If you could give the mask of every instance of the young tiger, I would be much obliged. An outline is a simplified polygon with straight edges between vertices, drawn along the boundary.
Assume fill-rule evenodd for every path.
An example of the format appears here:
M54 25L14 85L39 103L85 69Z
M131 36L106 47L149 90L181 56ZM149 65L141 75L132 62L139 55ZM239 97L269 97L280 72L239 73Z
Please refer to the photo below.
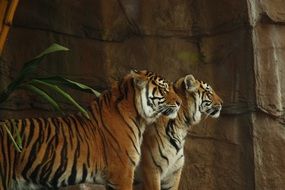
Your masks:
M132 189L134 170L139 161L141 155L141 151L140 147L144 131L146 126L153 122L162 114L170 118L175 118L181 103L181 99L176 94L171 86L162 78L151 72L145 71L133 71L128 74L115 86L110 90L106 91L90 105L90 120L87 119L80 115L71 115L64 117L48 118L16 119L6 120L2 121L11 131L15 138L16 133L12 123L16 123L16 125L22 138L22 152L17 152L14 147L6 131L1 126L0 131L0 190L7 190L12 188L23 189L56 189L60 187L82 183L101 183L106 185L109 189L128 190Z
M144 190L158 190L162 189L173 190L178 190L182 170L184 163L184 155L183 150L188 130L193 125L198 124L201 120L202 115L209 116L215 118L219 117L222 106L222 101L209 85L201 81L196 80L192 75L188 75L183 78L181 78L173 85L176 92L182 99L182 104L176 119L171 119L164 117L160 118L154 123L155 127L149 127L144 134L144 139L142 145L142 155L140 163L136 173L135 180L141 182Z

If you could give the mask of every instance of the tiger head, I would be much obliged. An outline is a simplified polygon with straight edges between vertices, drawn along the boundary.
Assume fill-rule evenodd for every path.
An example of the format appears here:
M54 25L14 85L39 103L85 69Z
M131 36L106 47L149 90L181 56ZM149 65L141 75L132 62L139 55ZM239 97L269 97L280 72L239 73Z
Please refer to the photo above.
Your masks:
M154 122L159 116L164 115L169 118L174 119L176 116L182 102L180 98L175 92L172 86L163 78L154 73L144 70L140 71L131 71L131 75L133 79L134 86L136 93L136 106L141 116L149 123Z
M202 114L215 118L219 117L222 107L223 100L217 95L210 85L202 81L196 80L193 75L188 75L180 79L174 84L175 88L176 89L180 90L180 92L184 95L180 96L183 97L183 103L182 107L183 107L190 113L188 114L192 116L192 124L197 124L201 119Z

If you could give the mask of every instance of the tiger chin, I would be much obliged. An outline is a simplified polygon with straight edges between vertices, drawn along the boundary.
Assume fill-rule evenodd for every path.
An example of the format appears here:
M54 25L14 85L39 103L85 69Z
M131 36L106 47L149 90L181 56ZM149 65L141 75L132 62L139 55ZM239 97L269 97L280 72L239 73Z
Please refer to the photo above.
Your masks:
M176 119L171 119L164 117L159 118L153 125L155 126L147 128L142 145L142 157L138 169L136 170L135 181L136 185L140 184L144 190L158 190L163 189L178 190L182 170L184 163L184 154L183 150L187 134L191 126L198 124L203 118L209 117L218 118L222 108L222 100L207 83L197 80L192 75L188 75L177 80L173 85L175 92L179 95L182 100L182 104L180 109L178 112Z
M74 114L63 117L46 118L14 119L1 121L3 125L10 129L11 133L15 136L17 132L13 126L15 123L22 138L22 152L17 152L9 137L4 127L0 127L0 190L9 190L13 187L19 189L57 189L61 187L83 183L90 183L103 184L109 189L131 190L134 176L134 171L139 161L141 154L140 146L142 141L144 131L146 126L153 122L162 115L172 118L176 115L181 104L181 100L174 91L171 85L161 77L149 71L131 71L119 82L109 90L104 92L90 104L89 111L90 120L78 114Z

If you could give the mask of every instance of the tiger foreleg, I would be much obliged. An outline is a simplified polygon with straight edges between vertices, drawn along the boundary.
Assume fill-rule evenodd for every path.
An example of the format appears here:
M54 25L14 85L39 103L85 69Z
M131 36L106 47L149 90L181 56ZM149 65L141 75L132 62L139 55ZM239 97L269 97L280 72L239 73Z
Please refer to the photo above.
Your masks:
M161 186L161 190L178 190L179 188L179 186L181 178L182 168L181 168L177 170L170 176L165 180L163 181Z
M135 168L123 168L125 169L120 168L120 169L113 170L113 172L110 172L110 174L106 184L106 189L109 190L133 190L134 169ZM118 171L123 171L120 173L118 173ZM116 165L115 167L117 167Z
M160 179L160 174L159 170L155 169L150 169L144 168L142 174L142 190L160 190L160 184L161 186Z

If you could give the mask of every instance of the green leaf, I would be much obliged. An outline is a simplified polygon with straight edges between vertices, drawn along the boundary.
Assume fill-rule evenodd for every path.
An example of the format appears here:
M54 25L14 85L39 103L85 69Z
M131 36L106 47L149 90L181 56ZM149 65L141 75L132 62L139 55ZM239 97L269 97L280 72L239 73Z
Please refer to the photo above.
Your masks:
M44 91L41 89L31 84L24 84L26 85L22 85L21 87L26 89L38 95L43 99L44 99L57 111L58 111L63 114L63 112L60 107L55 100Z
M18 75L8 86L4 91L0 93L0 103L1 103L6 100L13 91L23 83L27 76L31 75L31 74L37 67L44 57L52 53L59 51L68 51L68 49L67 48L57 44L52 44L51 46L46 49L41 53L37 56L31 60L25 63L23 67Z
M86 85L78 82L73 81L69 79L67 79L63 77L57 76L53 76L55 77L42 78L38 78L38 80L39 80L50 83L57 85L61 85L66 87L81 91L93 94L98 97L101 93Z
M32 72L33 72L44 57L52 53L60 51L68 51L69 49L60 45L56 44L52 44L51 46L46 49L41 53L37 56L31 60L25 63L19 74L19 75L16 80L20 80L24 78Z
M46 49L44 51L34 58L35 59L39 58L51 53L59 51L69 51L69 49L65 47L55 43L53 44Z
M6 123L2 123L4 124L2 125L5 129L7 133L15 147L18 152L21 152L21 149L15 140L13 136L7 126Z
M18 147L22 150L22 138L21 138L19 130L16 123L14 119L12 120L13 128L14 128L16 133L17 143Z
M89 119L89 116L87 111L82 107L67 93L56 85L36 79L34 79L30 81L30 84L35 85L40 85L50 88L50 89L55 91L57 93L63 97L70 103L74 105L85 117Z

